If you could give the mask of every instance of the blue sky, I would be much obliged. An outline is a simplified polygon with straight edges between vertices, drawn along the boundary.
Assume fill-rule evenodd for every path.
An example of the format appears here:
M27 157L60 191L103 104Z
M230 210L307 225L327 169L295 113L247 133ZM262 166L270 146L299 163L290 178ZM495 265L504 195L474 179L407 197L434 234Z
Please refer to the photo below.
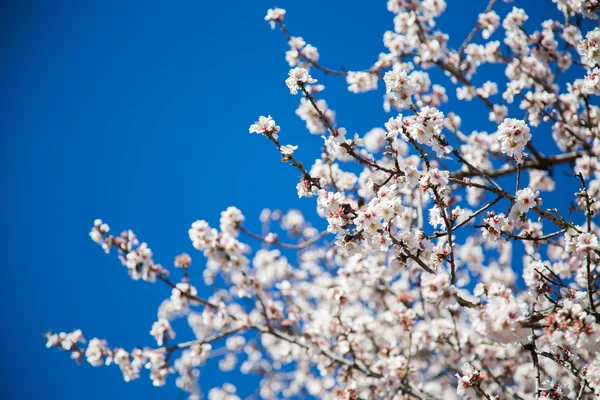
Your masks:
M181 399L172 379L167 387L155 390L147 378L125 385L117 368L77 367L65 353L45 350L42 332L81 328L89 339L97 335L122 348L153 344L149 333L159 303L170 294L166 287L131 281L115 256L107 256L87 237L94 218L103 218L116 232L129 227L153 248L156 260L168 266L181 251L191 252L199 278L203 260L192 248L186 232L196 218L216 223L222 210L231 204L241 208L254 228L261 208L299 208L314 216L314 202L296 198L297 170L282 164L275 148L264 138L248 134L248 126L261 114L271 114L282 128L282 142L301 145L296 155L308 165L318 154L321 138L309 135L294 112L299 98L290 96L284 82L288 69L283 56L287 46L282 33L271 30L263 20L266 9L275 5L270 1L149 1L21 2L3 4L1 46L5 50L0 77L1 186L5 193L1 212L4 279L0 296L2 303L4 357L0 378L3 398L107 399L112 398ZM384 2L306 0L302 2L278 1L276 5L287 9L286 21L292 35L301 36L319 49L324 65L354 69L369 67L383 49L382 33L394 26ZM344 127L362 134L390 118L381 109L381 92L356 95L347 93L345 80L314 75L327 85L325 97ZM458 47L488 2L451 0L439 27L455 38L450 43ZM236 374L224 375L211 366L202 372L201 384L207 389L216 382L232 381L248 394L253 380ZM475 102L460 106L471 118L468 129L494 130L482 105ZM557 14L537 7L530 24ZM449 82L437 72L431 76L444 86ZM534 142L548 142L534 131ZM531 0L518 2L526 7L538 3ZM479 82L495 77L483 74ZM454 89L449 90L454 105Z

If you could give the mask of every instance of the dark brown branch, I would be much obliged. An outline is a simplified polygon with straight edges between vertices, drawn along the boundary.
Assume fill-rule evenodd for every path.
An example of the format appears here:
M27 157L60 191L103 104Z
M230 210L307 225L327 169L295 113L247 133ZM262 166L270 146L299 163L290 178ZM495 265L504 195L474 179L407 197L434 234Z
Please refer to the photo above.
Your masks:
M272 242L266 240L266 238L262 236L249 231L244 227L242 225L238 225L238 229L249 237L274 246L292 250L300 250L305 248L315 243L319 240L325 237L330 234L327 230L323 231L311 238L303 242L296 244L292 244L284 243L277 241Z

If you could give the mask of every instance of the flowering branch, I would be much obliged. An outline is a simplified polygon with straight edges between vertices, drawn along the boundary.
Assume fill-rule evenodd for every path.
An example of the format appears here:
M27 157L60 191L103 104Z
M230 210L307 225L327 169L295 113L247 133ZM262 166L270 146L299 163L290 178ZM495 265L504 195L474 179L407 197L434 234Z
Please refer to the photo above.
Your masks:
M301 175L296 187L299 198L315 204L319 223L306 220L301 210L262 210L260 235L247 229L246 216L236 207L225 208L216 227L203 220L193 222L188 232L191 244L206 261L200 266L203 289L195 279L192 257L184 252L175 258L174 272L154 262L152 250L130 230L114 237L106 223L96 220L89 236L108 253L114 249L131 279L165 283L172 291L160 305L150 332L157 345L125 351L97 338L86 342L80 330L47 335L47 346L69 351L74 360L95 366L117 364L128 382L147 369L155 386L165 385L169 376L177 374L176 385L196 400L208 390L208 400L240 400L234 384L201 389L197 374L208 358L216 358L223 374L235 369L259 377L258 387L250 397L283 398L438 400L451 397L497 399L585 399L600 395L600 314L597 310L600 266L600 229L594 217L600 209L600 110L595 101L600 92L600 29L592 25L600 6L597 0L553 1L562 17L525 30L526 11L516 7L505 13L497 0L491 0L458 50L449 47L449 36L435 27L446 8L445 1L389 0L386 7L394 14L393 29L384 33L385 50L370 68L356 71L334 70L320 64L318 50L302 38L290 36L284 21L286 10L271 8L264 20L284 33L290 47L285 57L290 67L285 83L291 95L301 94L296 112L310 134L323 135L319 156L310 166L296 158L297 145L283 144L286 135L271 116L260 116L248 131L265 136ZM352 94L377 90L380 78L384 84L383 109L394 114L364 134L349 135L321 94L326 88L311 73L344 77ZM489 110L489 125L473 119L469 107L454 107L445 86L432 82L431 68L441 71L456 85L456 100L466 103L477 97ZM499 64L506 76L494 73L479 87L475 76L486 64ZM571 205L548 209L542 202L572 195ZM190 329L176 334L170 322L184 317ZM576 180L561 180L562 175L577 176L580 184L570 188Z

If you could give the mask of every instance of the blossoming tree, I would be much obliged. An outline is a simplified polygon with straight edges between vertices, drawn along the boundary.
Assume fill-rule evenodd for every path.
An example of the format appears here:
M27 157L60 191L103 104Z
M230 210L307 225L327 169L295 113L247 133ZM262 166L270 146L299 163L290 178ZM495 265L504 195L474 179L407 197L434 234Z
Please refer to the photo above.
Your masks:
M444 0L388 0L387 9L394 14L394 29L383 34L386 49L371 67L361 71L337 71L321 65L317 48L287 31L284 9L270 9L264 20L284 34L291 49L284 55L291 68L284 84L301 100L296 112L311 133L323 137L322 155L309 167L294 154L298 147L288 144L285 133L271 116L261 116L248 129L270 141L285 162L299 170L298 195L313 201L326 229L319 233L298 211L261 213L262 234L247 230L243 213L231 206L221 214L219 229L199 220L192 224L188 235L201 256L178 255L173 272L154 261L151 249L130 230L114 236L105 222L96 220L89 236L108 253L116 253L132 279L168 285L172 293L160 306L150 333L157 340L154 348L121 349L97 338L85 341L81 331L47 335L47 346L70 352L72 359L96 366L116 364L127 381L135 379L146 369L156 387L171 379L194 400L202 396L198 371L209 357L220 357L219 368L261 375L256 398L294 397L301 394L326 399L592 399L600 395L599 228L594 221L600 202L600 109L596 104L600 89L599 0L551 0L565 18L545 21L538 30L526 31L527 12L515 6L506 16L495 13L496 0L489 1L471 32L458 49L448 46L448 36L436 29L436 20L446 8ZM381 79L385 85L384 108L394 116L362 137L350 134L337 120L316 74L340 76L352 93L376 90ZM491 131L461 132L461 113L447 108L447 89L455 90L459 101L480 101L488 108ZM577 185L569 210L545 209L543 199L556 193L555 175L559 170ZM506 80L476 82L476 73L487 64L504 65ZM178 342L170 321L185 317L197 339ZM201 297L188 272L202 266L204 283L215 289L209 297ZM536 130L551 128L554 153L536 149ZM208 390L208 399L239 399L232 384ZM448 78L449 87L431 83L429 70L442 70ZM515 257L512 250L516 244L525 248ZM495 31L500 40L489 40Z

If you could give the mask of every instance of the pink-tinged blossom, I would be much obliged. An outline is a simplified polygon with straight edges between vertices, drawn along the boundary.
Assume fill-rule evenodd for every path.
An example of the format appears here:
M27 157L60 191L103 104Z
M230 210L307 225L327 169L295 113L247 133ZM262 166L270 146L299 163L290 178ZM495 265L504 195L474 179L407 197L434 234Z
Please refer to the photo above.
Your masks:
M496 28L500 25L500 18L497 13L492 10L491 12L479 14L478 19L478 24L482 31L482 37L487 40L494 32Z
M224 232L236 237L238 236L239 232L238 226L245 220L245 218L241 211L235 207L231 206L221 213L220 222L220 226L221 232Z
M487 380L488 378L485 373L478 370L468 363L464 363L461 368L461 374L456 374L456 377L459 378L456 392L458 396L463 397L473 397L477 396L478 390L481 390L481 384Z
M511 118L506 118L498 128L498 138L501 147L501 151L506 154L515 158L518 163L522 163L524 158L526 155L523 151L528 143L531 139L531 135L529 127L525 123L524 121Z
M577 239L575 249L578 254L586 255L590 253L599 249L600 248L598 238L595 234L591 233L582 233L577 236Z
M590 67L596 67L600 66L600 28L595 28L594 30L587 33L584 40L581 40L578 45L577 49L582 58L582 61Z
M249 133L254 133L266 135L269 135L276 139L278 138L278 132L280 131L280 127L276 125L275 121L273 120L271 116L266 117L260 116L258 121L251 125L249 129Z
M596 67L588 71L588 72L584 79L582 87L582 92L589 95L596 95L596 96L600 95L600 68Z
M270 25L273 30L276 26L276 22L282 22L286 13L285 9L278 8L274 8L272 9L268 9L266 16L264 18L265 21L269 22Z
M234 385L226 383L222 387L218 388L214 388L209 391L208 396L208 400L240 400L240 397L236 395L236 389Z
M508 30L518 28L522 26L525 21L529 18L524 10L520 8L514 7L507 15L504 20L502 24L503 28Z
M100 366L105 364L104 357L106 345L106 341L101 340L97 338L94 338L89 341L85 354L86 360L90 365L95 366Z
M390 94L400 107L407 108L411 103L411 95L415 92L416 88L412 81L412 80L405 70L387 71L383 78L386 86L386 93Z
M164 319L160 319L153 324L150 334L154 337L158 345L162 346L165 339L171 339L175 338L175 334L168 320Z
M300 67L296 67L289 71L289 76L285 82L290 91L291 94L296 95L301 87L307 84L312 84L317 82L317 80L311 77L306 69Z
M357 72L349 71L346 80L348 84L348 90L353 93L362 93L374 90L376 90L378 85L377 84L378 78L376 74L368 72Z
M207 222L203 220L199 220L194 222L188 232L191 241L192 241L194 248L207 252L214 248L216 246L218 235L218 233L216 229L210 227Z
M174 263L175 267L184 268L188 268L191 264L192 260L188 253L183 253L181 254L175 258L175 262Z
M537 196L539 196L539 192L528 187L521 190L517 191L515 198L515 207L518 212L522 214L527 213L531 209L541 204L541 199Z
M600 395L600 353L597 353L587 368L587 372L586 376L587 380L592 388L593 388L596 395Z
M280 147L280 151L283 156L288 157L292 156L294 151L299 148L297 147L299 146L289 145L283 145Z

